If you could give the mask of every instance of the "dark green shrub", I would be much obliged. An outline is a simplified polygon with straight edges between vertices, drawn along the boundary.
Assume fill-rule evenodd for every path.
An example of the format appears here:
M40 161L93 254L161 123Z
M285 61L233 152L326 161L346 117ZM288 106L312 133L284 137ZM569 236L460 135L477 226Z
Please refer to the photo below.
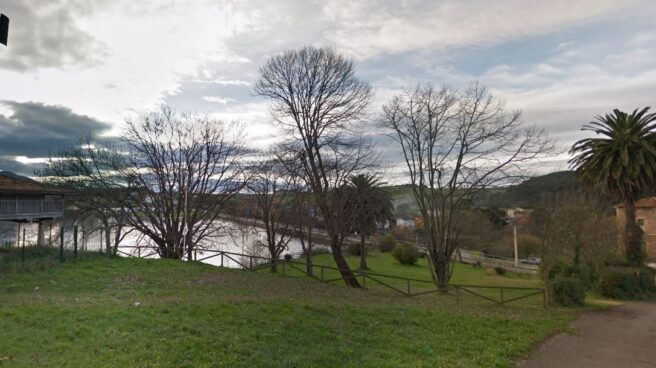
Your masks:
M394 258L402 264L407 265L412 265L416 264L419 257L419 251L414 247L409 245L402 244L395 246L391 253Z
M346 246L346 253L349 255L356 256L360 256L361 254L361 244L357 243L352 243Z
M504 275L506 274L506 270L503 267L497 266L493 268L495 269L494 270L497 275Z
M645 293L649 293L650 289L648 286L649 282L645 279L641 284L641 274L640 270L632 268L623 268L616 267L612 268L609 268L602 274L599 288L602 295L606 297L618 299L638 299L643 297ZM648 288L643 289L644 285Z
M586 291L584 283L578 277L572 277L558 276L549 282L550 297L552 302L558 305L567 307L583 305L585 303Z
M396 244L396 240L392 234L386 234L386 235L380 238L378 242L378 246L380 251L383 252L389 252L393 250L395 248Z
M645 267L639 270L639 275L640 283L642 290L649 293L652 292L656 292L656 270L651 268Z

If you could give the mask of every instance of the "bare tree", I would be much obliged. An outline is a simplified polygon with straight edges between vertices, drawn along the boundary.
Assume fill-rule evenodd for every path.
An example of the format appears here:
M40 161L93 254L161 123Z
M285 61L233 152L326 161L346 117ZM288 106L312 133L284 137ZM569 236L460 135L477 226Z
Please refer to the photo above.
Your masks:
M619 255L619 250L617 246L618 233L615 219L609 212L608 206L580 192L562 192L553 199L541 202L532 214L530 226L532 231L542 242L542 261L545 280L551 269L558 260L578 267L582 266L590 268L594 275L598 275L605 262Z
M77 216L82 220L91 217L100 221L103 233L106 252L116 254L119 245L133 230L127 226L125 211L123 204L129 190L120 175L127 167L127 159L114 144L94 142L91 137L86 137L73 147L59 152L56 158L51 158L45 168L41 170L38 174L48 181L65 185L75 191L75 195L71 197L69 201L77 210Z
M288 169L281 157L274 151L269 151L254 165L250 169L249 181L247 185L248 191L253 195L257 209L253 217L261 222L264 227L266 238L264 245L269 253L271 264L271 271L276 273L277 263L283 251L287 249L289 243L292 239L294 224L288 221L288 214L292 212L293 202L293 196L297 194L301 185L296 172Z
M240 162L245 153L240 134L234 125L202 116L178 114L167 107L158 112L143 114L136 120L129 120L123 139L125 143L128 165L121 175L131 189L125 203L127 222L155 244L161 258L192 258L194 250L204 241L220 235L222 229L218 220L227 202L243 188L245 184Z
M414 196L424 221L430 269L434 280L440 289L446 289L453 270L452 256L457 249L463 230L458 226L456 220L461 212L467 209L473 196L480 191L492 186L509 184L525 176L524 164L541 157L551 149L550 142L539 132L522 126L519 111L508 111L503 102L489 94L486 88L474 83L467 90L459 91L445 87L438 89L430 85L418 85L414 90L404 91L384 105L381 121L382 126L393 130L392 136L400 145L408 168Z
M271 58L260 69L260 77L255 87L255 94L270 98L272 102L271 112L275 122L284 129L298 146L298 158L303 166L305 179L312 192L317 206L322 216L334 259L346 284L352 287L360 287L342 253L343 238L348 234L342 215L344 204L338 192L348 177L367 166L370 152L363 146L364 140L354 132L373 96L369 84L356 77L352 62L332 49L326 48L306 47L301 49L289 51Z

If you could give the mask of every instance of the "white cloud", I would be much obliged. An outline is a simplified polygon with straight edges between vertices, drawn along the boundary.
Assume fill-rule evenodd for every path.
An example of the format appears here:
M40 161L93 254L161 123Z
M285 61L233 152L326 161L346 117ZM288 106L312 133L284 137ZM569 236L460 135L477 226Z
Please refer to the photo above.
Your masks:
M201 98L205 101L222 105L226 105L229 103L235 102L236 100L232 98L219 96L204 96Z
M499 0L491 2L485 0L426 2L415 0L400 2L360 1L340 0L325 3L326 11L339 26L327 31L327 38L340 46L348 48L355 55L366 58L387 54L426 50L441 50L451 47L486 46L525 36L561 30L613 14L627 5L636 5L636 1L622 0L554 0L550 1L536 0ZM648 1L639 1L647 5Z

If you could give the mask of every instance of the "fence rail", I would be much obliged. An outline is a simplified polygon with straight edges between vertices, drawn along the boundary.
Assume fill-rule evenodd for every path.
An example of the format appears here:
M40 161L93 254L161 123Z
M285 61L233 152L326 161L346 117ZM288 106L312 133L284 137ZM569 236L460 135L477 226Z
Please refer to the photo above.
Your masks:
M378 285L408 297L413 297L435 293L448 294L455 297L459 304L464 294L500 305L503 305L536 296L541 296L543 307L548 305L547 289L530 287L494 286L463 284L449 284L446 289L438 289L433 281L352 269L353 277L360 281L363 287L367 289L367 283ZM254 272L272 267L271 258L211 249L196 249L194 253L194 261L202 262L212 259L220 259L220 263L215 266L243 269ZM324 283L331 283L344 280L340 277L332 277L341 270L337 267L315 264L311 265L314 270L313 274L307 274L308 263L292 259L278 259L275 264L284 276L291 276L289 271L294 271ZM121 246L118 251L121 255L140 258L148 258L158 253L153 247L127 246ZM129 249L133 250L125 252Z
M61 215L64 209L64 201L60 199L50 200L23 200L18 199L14 200L0 200L0 219L8 217L21 216L28 216Z

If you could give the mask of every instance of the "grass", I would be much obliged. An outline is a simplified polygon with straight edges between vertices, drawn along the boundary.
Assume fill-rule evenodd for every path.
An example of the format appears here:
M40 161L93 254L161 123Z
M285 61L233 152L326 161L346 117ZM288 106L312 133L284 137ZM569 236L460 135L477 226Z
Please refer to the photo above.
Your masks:
M454 267L453 276L451 280L452 284L503 287L541 288L545 285L535 274L524 274L508 272L503 275L498 275L493 269L475 268L470 265L455 263ZM436 289L431 278L426 258L419 258L417 265L402 265L388 253L375 252L368 253L367 260L368 272L421 280L426 282L410 281L410 289L412 293ZM379 280L400 290L407 291L408 285L407 281L384 277L374 276ZM314 257L314 264L334 267L334 261L331 254L321 254ZM486 289L470 288L478 293L500 300L499 289ZM531 293L530 291L512 290L505 289L503 294L506 299L517 297ZM542 305L542 295L536 295L524 300L517 302L526 305ZM305 277L304 273L305 267L300 265L295 269L286 268L286 274L298 277ZM338 271L325 268L324 273L324 279L339 279ZM352 268L359 268L359 256L347 256L347 261ZM366 281L369 289L390 289L382 285L370 281ZM321 269L316 267L315 276L320 277ZM306 259L300 259L299 262L303 263Z
M0 367L108 367L123 366L158 367L512 367L514 359L526 355L533 345L554 332L563 330L580 311L522 306L497 306L475 302L456 304L453 297L442 295L408 298L377 290L355 290L305 279L219 268L203 264L174 261L114 258L93 255L46 270L0 274ZM386 273L393 265L384 257L372 256L371 269ZM459 274L462 281L473 280L483 272L463 269ZM420 265L406 271L408 275L422 273ZM502 282L495 275L486 276L486 282ZM520 278L507 277L514 282L533 282Z

